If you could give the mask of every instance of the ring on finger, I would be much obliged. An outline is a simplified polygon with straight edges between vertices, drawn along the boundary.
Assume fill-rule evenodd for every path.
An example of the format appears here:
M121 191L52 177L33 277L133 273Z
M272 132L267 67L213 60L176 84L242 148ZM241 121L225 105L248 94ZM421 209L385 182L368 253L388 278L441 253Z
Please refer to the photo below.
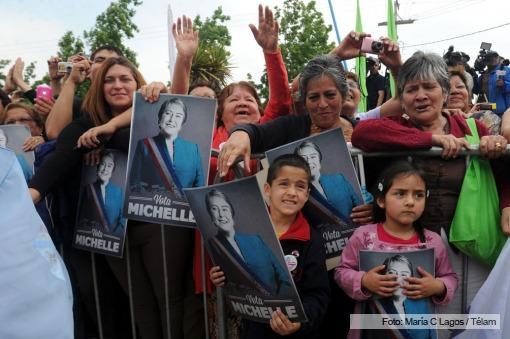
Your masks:
M502 146L500 142L496 142L495 145L496 150L499 151L502 149Z

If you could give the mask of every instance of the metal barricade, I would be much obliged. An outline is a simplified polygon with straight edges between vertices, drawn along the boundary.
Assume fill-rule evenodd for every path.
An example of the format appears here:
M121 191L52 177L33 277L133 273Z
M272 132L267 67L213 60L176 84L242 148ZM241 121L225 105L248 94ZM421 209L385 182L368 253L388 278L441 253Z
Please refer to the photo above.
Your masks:
M440 156L442 152L442 148L436 147L426 150L418 150L386 152L377 152L367 153L355 148L350 148L351 155L354 161L355 167L358 173L361 185L365 186L366 184L364 161L364 157L401 157L406 156L435 157ZM216 321L218 337L220 339L228 338L227 322L223 292L219 287L216 292L217 294ZM131 328L133 334L133 338L137 339L136 330L136 321L133 303L132 274L130 261L129 240L126 234L125 249L125 253L127 265L128 279L128 295L130 308ZM166 259L167 261L165 238L165 228L173 226L164 225L160 225L163 252L162 257L164 269L166 317L167 328L165 330L169 339L170 337L170 328L168 290L168 273L166 267ZM202 265L201 269L202 277L204 317L204 322L206 331L205 338L209 339L209 332L207 294L207 285L208 273L205 266L205 252L202 240L202 243L200 256ZM94 295L96 306L99 338L104 339L103 323L98 287L96 268L95 254L91 253L91 260L94 285ZM463 150L458 154L466 157L466 163L469 163L469 156L481 154L477 145L472 145L470 150ZM467 305L466 296L467 281L464 278L461 284L462 292L462 308L465 309ZM242 176L243 171L239 164L243 160L238 158L236 173L237 176ZM463 270L467 270L467 260L463 260ZM253 158L260 159L265 157L262 155L253 155ZM510 144L506 151L506 156L510 155ZM217 156L217 151L213 151L213 155ZM154 227L159 227L155 223ZM465 273L462 277L466 278Z

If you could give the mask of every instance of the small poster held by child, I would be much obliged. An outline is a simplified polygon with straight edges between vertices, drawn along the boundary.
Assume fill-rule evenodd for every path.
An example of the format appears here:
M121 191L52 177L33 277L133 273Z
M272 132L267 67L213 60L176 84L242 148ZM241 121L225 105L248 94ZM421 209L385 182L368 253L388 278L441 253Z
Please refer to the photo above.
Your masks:
M176 226L196 227L195 220L183 192L184 188L205 186L208 175L210 152L216 107L216 100L187 96L162 94L157 102L149 103L142 98L141 93L137 93L134 100L131 128L130 143L124 212L125 217L136 220Z
M402 252L381 252L366 250L359 250L359 271L368 272L381 265L385 265L383 269L377 273L387 275L395 275L398 286L391 297L382 297L377 294L372 294L372 300L367 303L366 313L386 315L393 314L397 314L404 319L409 319L408 323L412 323L414 314L435 314L435 310L432 302L429 298L408 298L405 293L404 285L408 284L407 279L411 277L422 277L423 275L418 268L425 271L433 277L435 276L435 266L434 249L430 248L426 249L420 249ZM436 338L436 330L432 328L425 328L419 329L403 327L391 329L403 337Z
M205 187L184 190L209 253L214 263L221 271L225 278L224 289L229 304L236 313L245 318L258 322L268 323L278 307L291 322L306 322L306 317L291 274L296 273L297 259L284 256L255 177L250 177L232 182Z
M350 215L353 207L364 204L360 187L348 149L341 129L338 128L293 142L266 152L267 157L270 164L281 154L298 154L308 162L312 175L312 181L309 200L305 207L304 212L310 224L319 229L322 233L326 255L326 265L329 270L338 266L341 253L347 241L353 232L356 226L351 220Z
M74 247L112 256L122 257L123 252L127 221L122 214L122 209L124 197L127 156L122 152L114 150L106 150L102 152L99 164L95 166L83 165L80 195L74 238Z

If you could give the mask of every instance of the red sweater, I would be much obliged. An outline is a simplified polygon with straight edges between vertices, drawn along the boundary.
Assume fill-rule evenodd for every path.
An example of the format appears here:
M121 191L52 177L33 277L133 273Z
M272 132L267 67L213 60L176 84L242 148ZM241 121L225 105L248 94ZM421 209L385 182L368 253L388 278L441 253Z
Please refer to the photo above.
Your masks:
M432 147L432 133L423 131L415 127L408 118L400 117L390 117L379 119L374 119L362 121L357 124L352 135L352 144L356 147L368 152L375 151L389 151L397 149L424 149ZM510 186L509 177L502 165L501 161L495 161L492 166L496 180L500 197L500 208L510 207ZM452 115L443 114L448 120L450 128L450 133L459 138L464 137L466 134L471 135L470 130L464 118L459 115ZM475 120L480 138L490 134L487 128L482 122Z
M275 53L264 53L269 85L269 99L259 123L264 123L290 113L292 102L291 98L287 72L280 49ZM197 229L195 236L194 275L196 293L202 293L201 255L200 251L202 239ZM212 144L212 148L219 150L220 144L227 141L229 134L224 126L219 126L214 132ZM217 157L210 157L209 179L207 183L212 184L217 172ZM206 267L208 291L212 291L212 284L208 278L208 273L212 265L211 261L206 254ZM223 181L230 181L235 178L231 170ZM252 160L249 167L253 170L256 166L256 160Z

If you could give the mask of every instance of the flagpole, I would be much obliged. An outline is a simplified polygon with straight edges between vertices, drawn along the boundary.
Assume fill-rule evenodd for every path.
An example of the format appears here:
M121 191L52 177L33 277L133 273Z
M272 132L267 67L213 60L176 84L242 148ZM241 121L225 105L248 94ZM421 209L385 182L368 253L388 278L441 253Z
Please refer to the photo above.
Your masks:
M172 80L173 75L173 71L175 63L176 57L175 49L174 44L175 46L173 35L172 33L173 17L172 9L170 4L168 4L167 18L168 36L168 47L169 63L168 67L169 67L170 80Z
M334 11L331 0L328 0L328 2L333 23L333 27L334 27L337 40L337 43L340 44L341 40L339 32L337 25L335 16ZM347 64L345 60L342 60L342 64L346 72L347 70L348 72Z

